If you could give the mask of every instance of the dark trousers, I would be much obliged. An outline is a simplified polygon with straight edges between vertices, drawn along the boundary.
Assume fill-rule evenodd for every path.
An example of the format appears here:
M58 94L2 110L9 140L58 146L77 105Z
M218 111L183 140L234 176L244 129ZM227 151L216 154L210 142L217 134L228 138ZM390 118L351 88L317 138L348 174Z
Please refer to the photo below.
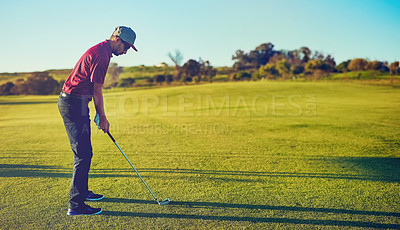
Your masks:
M71 148L74 154L74 166L70 194L69 208L74 209L78 209L84 206L84 202L88 193L88 175L90 168L92 156L91 134L90 123L89 110L88 106L89 100L73 96L61 92L58 102L58 108L64 123L69 140Z

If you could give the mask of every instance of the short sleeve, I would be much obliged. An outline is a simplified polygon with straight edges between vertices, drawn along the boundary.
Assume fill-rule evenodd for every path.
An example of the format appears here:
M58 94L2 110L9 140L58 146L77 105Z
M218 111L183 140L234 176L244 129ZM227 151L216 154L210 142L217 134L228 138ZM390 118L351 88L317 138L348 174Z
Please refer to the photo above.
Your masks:
M104 82L108 67L109 63L109 59L103 58L100 57L95 59L93 64L92 66L90 80L93 83L97 83L104 84Z

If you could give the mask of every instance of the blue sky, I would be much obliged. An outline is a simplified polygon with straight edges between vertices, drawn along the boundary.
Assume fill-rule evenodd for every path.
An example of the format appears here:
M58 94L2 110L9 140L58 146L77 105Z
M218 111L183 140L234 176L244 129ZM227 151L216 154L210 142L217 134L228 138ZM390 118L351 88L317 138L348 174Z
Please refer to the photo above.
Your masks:
M122 66L153 65L163 62L171 63L167 54L179 49L184 57L184 61L201 58L210 61L213 66L233 66L232 56L238 48L247 52L263 43L272 42L277 50L283 49L291 50L306 46L312 50L332 55L338 64L346 59L361 58L391 62L400 60L400 0L230 0L211 0L193 1L181 0L127 1L123 0L113 1L91 1L77 0L64 1L26 0L10 1L0 0L0 24L1 38L0 72L15 72L42 71L50 69L70 69L87 49L109 37L117 25L131 26L137 33L136 46L140 52L129 51L127 55L112 58L110 62L115 62Z

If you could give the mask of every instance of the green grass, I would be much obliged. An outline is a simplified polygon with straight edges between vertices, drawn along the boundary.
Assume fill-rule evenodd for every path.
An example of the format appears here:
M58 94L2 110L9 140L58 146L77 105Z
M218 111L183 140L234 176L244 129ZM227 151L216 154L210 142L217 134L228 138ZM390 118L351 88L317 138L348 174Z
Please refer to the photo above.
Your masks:
M370 71L353 71L345 73L338 73L332 74L331 79L337 80L344 79L358 79L362 80L377 79L389 79L393 76L390 75L390 73L383 73L379 71L374 71L368 70ZM398 78L398 76L395 76L395 78Z
M89 184L93 191L104 194L107 198L101 202L89 202L91 206L104 208L104 214L90 217L70 217L66 215L73 158L62 122L57 109L57 96L12 96L0 97L0 129L1 133L0 160L0 229L198 229L287 229L400 228L400 106L400 89L391 87L325 82L239 82L139 90L112 90L105 93L106 110L114 137L159 199L170 198L172 202L170 206L159 207L118 150L105 134L92 127L93 158ZM91 116L95 112L91 102Z
M31 74L29 73L0 73L0 85L4 84L8 82L17 82L19 80L25 80L31 76Z
M165 67L145 66L135 66L133 67L125 67L123 70L124 72L120 74L119 78L121 79L128 78L133 78L137 80L145 80L149 78L153 77L157 75L174 74L175 70L175 67Z

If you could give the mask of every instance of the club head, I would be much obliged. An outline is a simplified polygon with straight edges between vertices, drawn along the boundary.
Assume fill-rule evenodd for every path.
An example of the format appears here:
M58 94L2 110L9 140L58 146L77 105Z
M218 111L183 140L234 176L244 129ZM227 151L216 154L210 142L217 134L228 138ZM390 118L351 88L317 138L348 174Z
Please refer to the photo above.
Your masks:
M170 203L170 199L168 197L167 199L163 200L165 201L159 202L159 205L164 206L162 205L166 205Z

